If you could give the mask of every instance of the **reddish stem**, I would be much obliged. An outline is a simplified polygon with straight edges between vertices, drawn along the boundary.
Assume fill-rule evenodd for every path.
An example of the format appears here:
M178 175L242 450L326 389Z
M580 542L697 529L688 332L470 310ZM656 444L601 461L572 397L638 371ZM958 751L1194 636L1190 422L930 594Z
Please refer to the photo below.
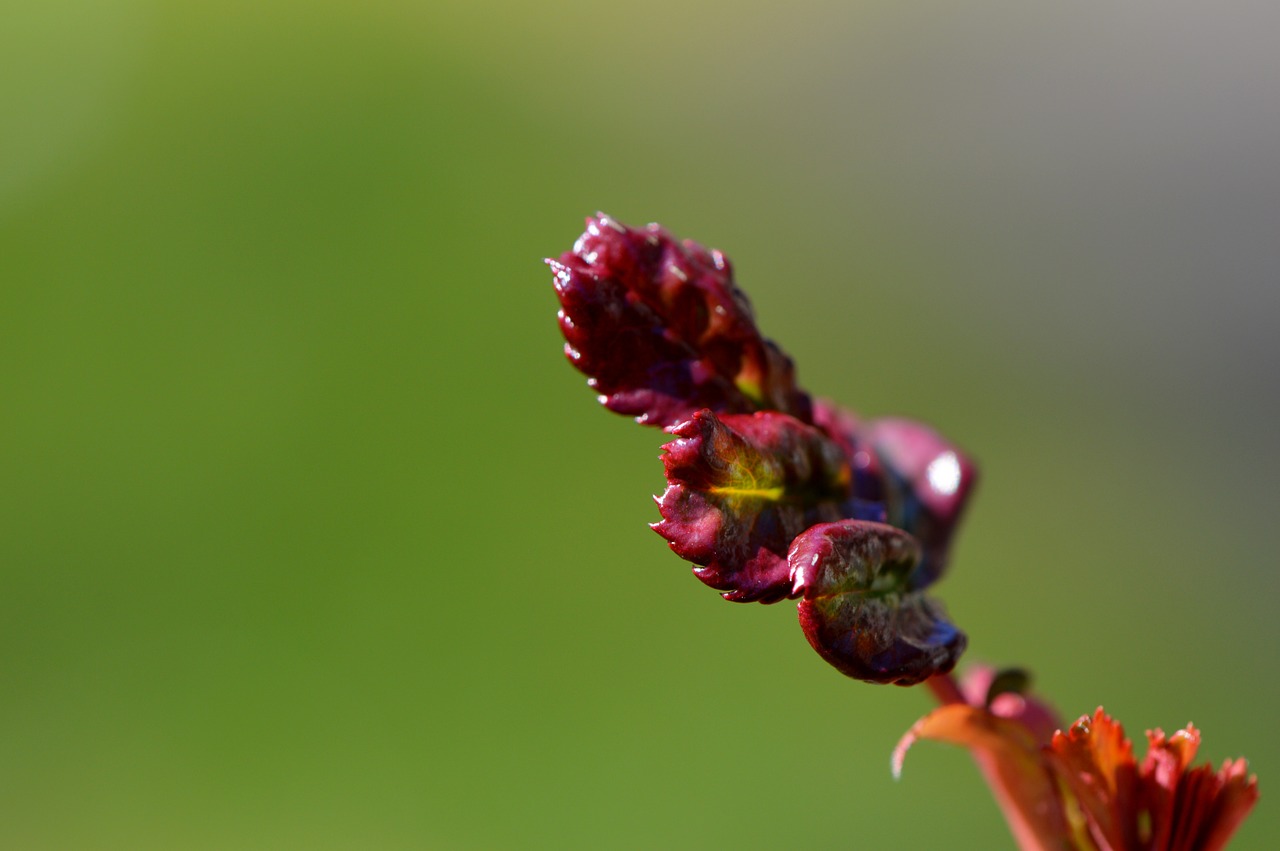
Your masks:
M930 690L941 705L960 703L964 704L968 702L952 675L948 673L936 674L925 681Z

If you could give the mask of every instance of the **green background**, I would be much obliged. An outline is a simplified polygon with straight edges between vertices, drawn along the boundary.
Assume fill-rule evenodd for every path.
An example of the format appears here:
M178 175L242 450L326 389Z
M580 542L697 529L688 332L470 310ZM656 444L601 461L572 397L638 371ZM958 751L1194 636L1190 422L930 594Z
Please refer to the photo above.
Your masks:
M793 354L805 387L869 414L903 413L932 422L979 458L984 476L941 596L971 639L969 659L1027 665L1068 717L1105 704L1130 730L1199 724L1208 759L1248 755L1265 794L1236 847L1280 845L1269 789L1279 776L1275 533L1280 199L1274 10L1266 4L936 4L764 3L151 2L0 3L0 846L8 848L988 848L1012 843L963 752L920 745L896 784L887 767L896 738L931 705L925 692L847 682L806 647L791 606L731 606L700 585L650 530L662 435L606 413L561 356L550 277L539 259L566 250L596 208L636 225L651 220L729 253L767 331Z

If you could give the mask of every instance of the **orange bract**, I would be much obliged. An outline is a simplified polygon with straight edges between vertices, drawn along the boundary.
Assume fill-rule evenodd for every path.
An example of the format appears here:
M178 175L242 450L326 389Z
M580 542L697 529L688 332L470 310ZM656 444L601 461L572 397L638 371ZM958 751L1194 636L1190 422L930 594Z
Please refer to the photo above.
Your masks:
M894 772L900 773L907 748L922 738L962 745L970 750L992 786L1022 849L1075 849L1079 851L1216 851L1223 848L1258 799L1256 778L1247 774L1245 760L1227 760L1219 771L1206 764L1191 769L1201 736L1192 725L1167 737L1160 729L1148 733L1148 752L1140 765L1122 727L1100 708L1091 716L1083 716L1065 730L1056 731L1048 742L1038 740L1032 726L1019 717L999 713L981 704L955 703L933 711L910 729L894 752Z

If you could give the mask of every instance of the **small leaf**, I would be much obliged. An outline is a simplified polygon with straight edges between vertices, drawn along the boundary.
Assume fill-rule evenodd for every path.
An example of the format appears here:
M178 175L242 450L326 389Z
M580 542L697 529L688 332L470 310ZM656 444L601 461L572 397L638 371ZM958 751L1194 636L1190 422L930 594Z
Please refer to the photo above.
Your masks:
M804 596L799 606L800 623L809 642L825 660L850 677L871 682L913 685L937 673L950 671L966 647L966 636L948 621L941 605L924 596L914 579L920 556L920 542L900 529L870 521L848 520L817 525L795 539L789 554L794 590Z
M719 251L710 251L691 241L679 242L660 226L632 229L603 214L587 219L587 229L572 249L557 260L548 260L562 307L559 315L569 361L585 374L607 408L648 425L668 427L704 409L730 414L776 409L809 423L812 418L811 400L795 383L793 362L776 345L759 334L748 299L734 284L730 262Z
M723 592L726 600L774 602L792 595L791 572L786 555L795 537L814 524L841 518L850 509L850 469L842 449L818 430L782 413L719 416L704 410L669 430L678 438L665 446L664 463L669 486L657 501L663 520L653 526L681 557L696 564L694 572L706 584Z

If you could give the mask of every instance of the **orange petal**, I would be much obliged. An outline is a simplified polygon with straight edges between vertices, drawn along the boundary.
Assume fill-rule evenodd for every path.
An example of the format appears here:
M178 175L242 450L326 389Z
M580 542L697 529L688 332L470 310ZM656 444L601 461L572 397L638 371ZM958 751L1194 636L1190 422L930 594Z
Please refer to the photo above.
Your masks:
M952 703L933 711L920 720L903 736L893 753L892 765L894 776L899 778L907 750L918 740L930 739L968 747L987 780L1021 849L1054 849L1071 848L1071 832L1061 806L1056 784L1041 762L1039 748L1033 737L1022 724L993 714L982 707Z
M1212 821L1203 839L1202 851L1221 851L1257 801L1258 792L1256 775L1247 775L1247 762L1243 759L1225 761L1217 777L1222 786L1218 794Z
M1064 732L1055 733L1050 746L1050 759L1088 818L1094 841L1104 849L1126 849L1139 847L1138 813L1139 799L1138 774L1131 741L1125 737L1122 726L1111 718L1099 707L1093 716L1083 716Z

